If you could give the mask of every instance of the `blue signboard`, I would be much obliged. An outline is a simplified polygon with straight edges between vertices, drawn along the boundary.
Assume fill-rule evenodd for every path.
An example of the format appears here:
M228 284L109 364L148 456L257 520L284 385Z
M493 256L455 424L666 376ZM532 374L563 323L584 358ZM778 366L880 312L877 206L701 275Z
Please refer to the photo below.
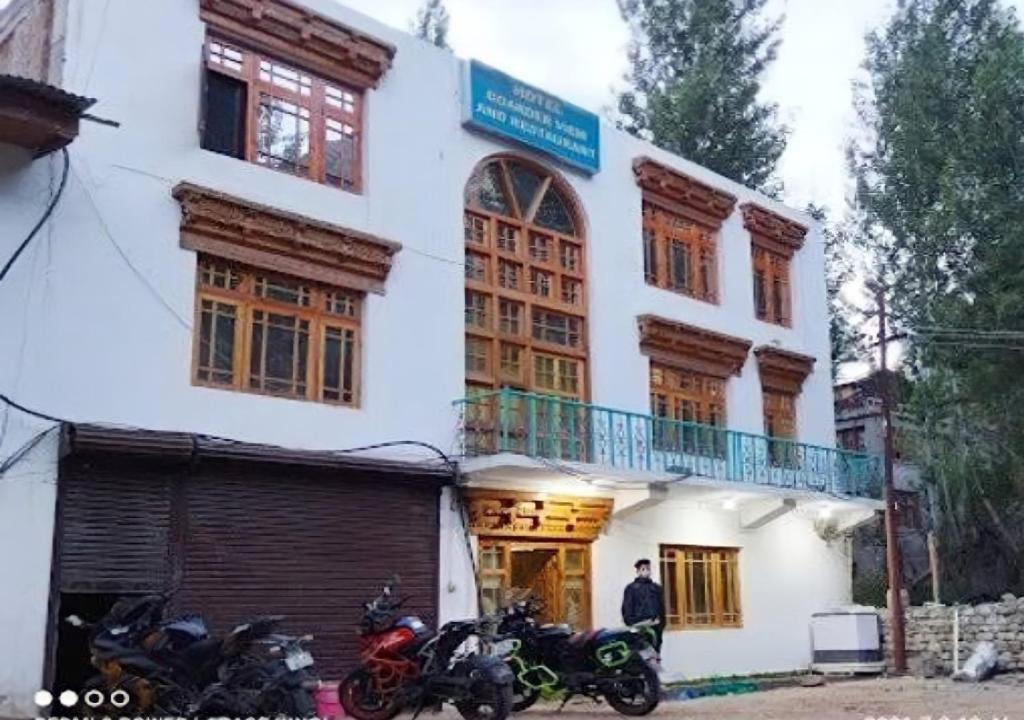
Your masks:
M513 140L545 153L589 174L595 173L600 169L599 120L596 115L518 80L477 61L473 60L468 63L468 84L466 116L466 125Z

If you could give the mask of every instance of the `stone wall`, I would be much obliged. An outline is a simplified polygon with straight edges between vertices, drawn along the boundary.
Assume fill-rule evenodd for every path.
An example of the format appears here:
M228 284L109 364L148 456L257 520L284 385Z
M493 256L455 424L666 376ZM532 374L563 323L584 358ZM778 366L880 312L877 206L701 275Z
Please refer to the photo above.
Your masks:
M999 654L999 670L1024 670L1024 597L1018 598L1006 593L1000 601L970 606L959 606L959 657L960 667L969 658L978 642L986 640L993 642ZM955 611L954 606L926 605L906 608L906 642L908 669L913 674L951 674L953 667L953 634ZM890 625L887 613L882 611L887 663L892 668L892 655Z

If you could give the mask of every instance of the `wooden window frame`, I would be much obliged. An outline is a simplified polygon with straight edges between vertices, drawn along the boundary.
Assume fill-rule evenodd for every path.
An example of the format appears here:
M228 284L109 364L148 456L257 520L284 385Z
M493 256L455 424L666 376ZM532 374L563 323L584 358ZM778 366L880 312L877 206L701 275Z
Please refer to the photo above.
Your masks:
M701 225L685 217L645 200L643 210L644 265L645 282L650 285L711 304L719 304L718 281L717 240L715 230ZM688 259L684 270L685 278L678 279L673 255L678 247Z
M362 352L362 315L366 295L360 291L317 283L301 278L234 263L214 257L200 256L197 264L195 318L193 337L192 381L194 385L287 399L304 400L345 407L358 408L360 404ZM251 387L253 312L271 313L293 317L309 322L304 394L276 392ZM204 300L233 306L236 310L232 355L232 382L224 383L200 378L201 360L202 305ZM353 332L351 401L324 399L324 352L328 327ZM255 286L257 276L301 285L310 289L309 305L298 305L257 296ZM228 268L241 278L235 288L214 287L203 282L203 272L210 266ZM329 295L338 293L351 297L355 304L354 317L328 313L326 307Z
M753 243L752 248L754 307L757 319L788 328L792 326L792 309L790 267L790 259L784 255L772 251ZM757 287L759 278L763 289L764 299L763 303L759 302Z
M243 82L246 86L245 141L245 160L257 165L356 194L363 193L364 114L365 98L363 90L336 80L326 80L294 63L248 48L244 45L213 33L209 33L204 44L203 60L207 72L219 73ZM261 99L265 95L296 105L309 111L309 163L305 173L292 172L259 162L258 136ZM351 127L354 147L351 187L346 187L344 178L339 185L329 181L327 172L326 137L329 122L339 123L344 127ZM309 77L311 81L309 96L260 78L261 62L269 62ZM242 54L242 69L235 70L213 61L211 57L211 46L213 42ZM327 90L330 86L352 96L352 109L338 108L327 101Z
M485 328L465 324L466 336L490 341L492 345L492 374L488 377L466 375L467 383L472 389L493 390L505 387L584 400L589 394L586 273L587 269L586 242L580 231L582 225L574 201L554 171L519 157L501 156L487 159L476 168L472 177L482 176L493 165L501 182L501 190L512 214L507 215L485 209L467 199L464 211L465 252L489 256L488 282L466 278L465 290L489 296L493 321ZM533 338L534 309L566 316L579 321L580 339L578 346L561 345ZM576 364L577 393L559 392L537 386L534 369L536 356L554 357ZM536 214L546 193L552 189L558 192L572 219L577 235L568 235L535 223ZM520 208L512 184L510 169L515 164L520 164L542 177L530 207ZM504 342L521 348L521 375L514 379L501 373L501 346ZM513 336L502 330L500 309L502 301L513 302L519 309L519 332ZM501 263L514 263L518 270L520 288L503 287L499 282ZM543 273L550 277L549 293L545 296L532 292L534 273ZM547 239L547 253L538 258L532 251L532 240L537 235ZM515 249L499 243L503 227L515 230ZM567 268L563 262L563 248L576 258L576 268ZM577 298L577 303L564 302L563 297Z
M739 565L740 548L663 544L658 548L666 611L666 629L670 631L690 630L739 629L743 627L742 599ZM704 597L711 599L706 613L699 613L708 621L700 623L697 619L698 613L690 612L688 606L694 579L690 568L696 563L697 554L710 555L709 563L713 568L712 572L705 571ZM720 571L724 563L727 577L725 583ZM674 575L668 572L670 562L676 567ZM673 585L670 575L675 578Z

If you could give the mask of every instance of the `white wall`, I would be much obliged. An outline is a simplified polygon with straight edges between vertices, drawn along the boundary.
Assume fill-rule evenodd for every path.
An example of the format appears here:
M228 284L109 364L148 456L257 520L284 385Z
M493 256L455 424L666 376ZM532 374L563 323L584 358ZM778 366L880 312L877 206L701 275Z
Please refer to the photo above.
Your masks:
M664 633L663 664L668 672L692 678L710 675L784 671L806 668L810 661L809 624L812 613L850 603L850 569L845 540L828 545L813 531L813 519L792 512L754 531L741 531L737 512L674 501L670 501L633 515L628 521L614 521L593 547L594 620L597 625L621 625L622 588L633 578L633 563L641 556L652 560L657 579L659 544L689 544L740 548L739 563L743 628L671 631Z
M0 663L0 717L35 717L38 709L32 704L32 695L42 688L49 591L57 469L56 465L59 431L51 430L22 459L0 475L0 614L0 637L4 637L4 658ZM52 427L53 423L38 421L0 409L0 464L23 448L41 433Z

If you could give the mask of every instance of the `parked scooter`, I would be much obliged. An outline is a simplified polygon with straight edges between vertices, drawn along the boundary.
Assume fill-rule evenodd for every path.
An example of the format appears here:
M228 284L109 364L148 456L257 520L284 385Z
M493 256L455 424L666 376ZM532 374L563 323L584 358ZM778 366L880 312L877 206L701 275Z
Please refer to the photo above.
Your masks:
M472 643L486 631L478 620L448 622L434 635L419 618L412 616L394 617L407 598L398 599L394 592L399 580L395 576L373 601L364 605L365 610L360 629L360 666L342 681L339 688L339 697L346 713L358 720L390 720L405 708L413 708L415 717L425 708L439 709L443 702L452 702L465 720L505 720L511 710L513 676L507 665L498 658L478 653Z
M83 698L88 698L89 690L97 690L104 703L91 709L95 714L183 716L244 715L280 713L296 717L312 717L316 712L306 687L312 683L305 670L313 664L312 656L301 646L311 638L294 638L272 633L284 618L269 615L236 627L223 638L210 637L203 619L195 614L163 619L169 594L119 600L107 615L90 628L91 662L100 672L83 687ZM74 615L66 621L81 628L86 625Z
M544 607L536 600L528 599L506 607L493 639L492 654L504 659L515 675L513 711L520 711L530 707L541 697L561 697L563 706L574 696L583 695L599 702L602 697L619 713L631 716L647 715L656 708L660 699L657 654L650 642L651 636L646 622L630 628L596 630L574 633L566 625L542 625L535 619Z

